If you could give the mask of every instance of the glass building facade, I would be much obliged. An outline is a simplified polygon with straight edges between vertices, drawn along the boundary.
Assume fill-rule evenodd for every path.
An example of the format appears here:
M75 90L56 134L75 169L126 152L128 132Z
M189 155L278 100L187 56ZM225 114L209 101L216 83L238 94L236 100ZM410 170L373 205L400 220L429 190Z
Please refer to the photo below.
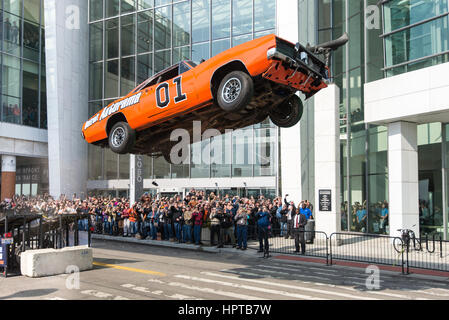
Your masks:
M321 0L318 4L319 26L318 35L320 43L340 36L343 32L347 31L351 39L348 45L333 54L332 61L332 70L335 83L340 87L340 104L341 196L342 230L375 233L389 233L388 228L383 228L379 222L382 210L388 207L388 133L386 127L370 125L364 122L364 92L363 88L365 83L427 67L448 61L448 0L412 1L386 1L379 9L379 29L368 27L365 10L369 6L378 6L378 1L353 1L335 0L327 1ZM447 172L446 145L441 143L447 139L447 125L440 123L418 125L419 186L420 227L422 234L443 233L443 196L447 203ZM360 224L358 218L367 215L367 222Z
M47 129L46 81L45 68L45 40L43 15L43 0L0 0L0 66L1 70L0 85L0 98L1 112L0 121L43 129Z
M186 1L164 0L90 0L89 5L90 50L89 111L91 115L121 96L125 95L142 82L156 73L183 60L205 60L227 49L255 38L276 32L276 0L190 0ZM144 157L145 179L222 178L276 176L278 129L267 119L263 123L214 138L222 140L223 153L228 161L223 164L215 164L213 153L210 160L206 164L198 158L209 145L208 140L191 145L191 163L183 165L170 165L162 158ZM119 156L106 149L89 146L89 181L129 179L129 156ZM256 156L262 148L269 159L259 164Z

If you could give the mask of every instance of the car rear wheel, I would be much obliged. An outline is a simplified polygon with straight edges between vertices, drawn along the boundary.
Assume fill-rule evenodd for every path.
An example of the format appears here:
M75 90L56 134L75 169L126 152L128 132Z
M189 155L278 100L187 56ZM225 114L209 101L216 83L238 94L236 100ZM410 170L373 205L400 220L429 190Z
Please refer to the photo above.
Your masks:
M220 108L227 112L234 112L242 110L246 107L251 100L254 94L254 86L253 79L249 75L244 72L240 71L235 71L228 74L221 82L218 90L216 99Z
M134 145L135 139L135 130L131 129L128 123L124 122L119 122L114 125L110 132L108 140L109 140L109 144L110 148L114 153L121 154L125 154L129 153Z
M295 126L301 119L303 114L304 108L303 104L300 98L296 95L292 95L288 99L278 106L272 110L271 110L269 115L272 122L277 126L283 128L289 128Z

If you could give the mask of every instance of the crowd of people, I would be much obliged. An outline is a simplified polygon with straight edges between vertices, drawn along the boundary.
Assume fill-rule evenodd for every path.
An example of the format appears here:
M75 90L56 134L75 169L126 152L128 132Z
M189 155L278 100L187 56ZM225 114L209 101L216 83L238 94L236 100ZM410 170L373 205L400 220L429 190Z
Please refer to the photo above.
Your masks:
M210 228L210 244L221 248L227 245L246 251L249 239L259 240L259 251L268 255L269 246L268 241L269 237L275 236L295 239L296 252L305 253L305 244L304 233L306 224L313 218L313 205L308 201L301 201L297 207L293 201L288 201L288 194L283 200L281 196L270 200L263 196L244 198L229 195L221 196L192 189L184 198L180 195L173 197L153 197L147 193L131 206L128 198L100 197L90 197L81 200L74 195L71 199L64 196L54 199L47 195L32 198L22 196L0 203L0 211L13 210L19 213L29 213L40 214L46 217L63 214L81 214L83 218L79 221L78 228L87 232L89 224L92 232L116 236L187 243L202 244L201 234L203 228Z
M370 220L368 226L368 216L367 205L366 200L362 203L356 201L350 208L351 215L350 220L351 224L349 226L348 215L348 203L347 201L341 204L341 230L346 231L367 232L368 228L370 233L375 233L388 234L389 218L389 203L385 200L370 204L369 215Z

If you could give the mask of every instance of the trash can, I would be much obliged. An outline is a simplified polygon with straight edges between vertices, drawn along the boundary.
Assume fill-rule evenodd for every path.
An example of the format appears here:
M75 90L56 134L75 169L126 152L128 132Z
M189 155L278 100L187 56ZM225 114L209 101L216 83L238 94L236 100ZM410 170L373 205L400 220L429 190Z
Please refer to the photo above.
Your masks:
M306 243L313 244L315 237L315 222L313 219L309 219L305 227L305 233Z

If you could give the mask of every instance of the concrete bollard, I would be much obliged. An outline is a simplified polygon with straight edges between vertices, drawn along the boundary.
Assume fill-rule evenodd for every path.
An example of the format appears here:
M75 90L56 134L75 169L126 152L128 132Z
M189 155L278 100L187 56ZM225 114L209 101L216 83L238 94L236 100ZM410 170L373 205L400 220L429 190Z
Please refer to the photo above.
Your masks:
M76 266L81 271L91 270L93 267L93 249L86 246L80 246L76 247L67 247L63 249L51 249L31 250L21 253L21 271L22 275L33 278L51 276L65 274L68 266Z

